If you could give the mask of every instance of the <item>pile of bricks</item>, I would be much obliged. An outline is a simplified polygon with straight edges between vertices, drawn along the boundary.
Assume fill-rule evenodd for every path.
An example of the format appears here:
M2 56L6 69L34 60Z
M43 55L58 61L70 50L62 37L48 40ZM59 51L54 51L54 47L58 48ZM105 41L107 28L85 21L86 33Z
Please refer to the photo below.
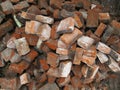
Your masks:
M6 90L109 90L108 86L106 82L109 78L117 78L116 73L120 72L120 24L117 20L113 20L109 13L110 12L103 12L104 7L96 2L92 3L87 0L26 0L22 1L18 0L6 0L0 3L1 8L0 15L0 40L1 38L0 45L0 88Z

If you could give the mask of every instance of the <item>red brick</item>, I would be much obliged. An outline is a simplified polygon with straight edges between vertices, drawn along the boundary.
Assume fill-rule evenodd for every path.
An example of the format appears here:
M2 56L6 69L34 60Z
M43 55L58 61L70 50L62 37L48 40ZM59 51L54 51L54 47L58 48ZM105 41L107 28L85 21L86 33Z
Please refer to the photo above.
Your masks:
M53 13L53 17L56 19L60 19L61 18L60 14L60 10L59 9L55 9Z
M38 55L38 52L33 49L31 49L31 50L28 54L24 56L24 58L26 61L31 63Z
M22 37L25 37L29 45L34 46L36 46L39 38L38 36L31 34L22 34Z
M10 64L9 68L8 69L12 72L19 73L20 74L25 70L28 68L29 64L27 62L23 60L22 62L21 60L21 62L17 64L13 63L15 64Z
M44 83L47 79L46 73L43 73L43 74L37 77L37 83Z
M75 76L71 78L71 82L72 86L76 88L80 88L82 84L81 79L80 81L79 77Z
M48 65L46 60L40 59L39 61L41 66L44 71L45 69L45 71L49 69L49 65Z
M59 62L58 55L52 52L48 52L47 55L47 63L54 68L57 67Z
M80 78L82 77L81 68L81 66L79 65L74 65L76 66L72 66L72 71L75 77L76 76Z
M98 36L99 38L101 36L107 26L105 24L101 23L100 24L94 34Z
M55 50L56 50L57 46L57 40L50 39L45 42L45 43L50 49Z

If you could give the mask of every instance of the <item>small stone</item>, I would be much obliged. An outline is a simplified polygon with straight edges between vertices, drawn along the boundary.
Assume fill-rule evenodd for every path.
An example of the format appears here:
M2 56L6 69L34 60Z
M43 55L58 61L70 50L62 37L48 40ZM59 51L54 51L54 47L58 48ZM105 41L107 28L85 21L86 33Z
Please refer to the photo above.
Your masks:
M40 22L47 24L53 24L54 23L54 19L53 18L41 15L36 15L35 19Z
M38 30L37 34L42 41L44 41L49 40L51 32L51 28L48 24L44 24L40 26Z
M25 38L23 37L24 38L17 39L14 41L16 48L19 54L20 55L24 55L28 53L29 51L30 53L30 49L27 42Z
M28 73L25 73L20 76L20 81L21 85L23 85L29 83L30 77Z
M104 63L108 61L108 57L103 53L99 51L97 54L97 56L101 63Z
M77 65L81 65L80 64L82 60L83 50L82 48L76 48L75 54L73 62L73 64Z
M73 32L74 28L75 21L74 20L72 17L67 17L69 18L66 18L60 22L60 23L57 28L57 31L56 31L58 34L67 33Z
M39 25L40 27L41 23L37 21L27 21L25 27L25 32L28 34L37 34L38 33Z
M68 77L69 74L71 70L72 64L72 62L70 61L64 61L66 62L61 62L59 68L60 77Z
M82 36L77 40L77 44L81 47L85 49L86 49L90 48L93 43L94 43L94 39L91 38L87 36Z
M110 54L111 50L111 48L104 44L105 43L99 42L98 43L96 47L96 49L105 54Z

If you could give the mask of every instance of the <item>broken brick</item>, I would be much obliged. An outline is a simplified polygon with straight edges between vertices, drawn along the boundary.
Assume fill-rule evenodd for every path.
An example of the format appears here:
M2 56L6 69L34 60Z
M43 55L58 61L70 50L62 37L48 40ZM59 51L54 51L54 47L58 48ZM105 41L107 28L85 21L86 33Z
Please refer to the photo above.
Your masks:
M59 34L65 33L69 33L73 31L74 30L74 26L75 22L73 18L71 17L69 17L61 21L57 28L57 31L55 31Z
M77 40L77 44L81 47L85 49L86 49L90 48L93 43L94 43L94 39L91 38L87 36L82 36Z
M83 50L82 48L76 48L75 54L73 62L73 64L77 65L81 65L80 64L82 60Z
M20 81L21 85L23 85L29 83L29 81L30 77L28 73L25 73L20 76Z
M82 28L83 26L82 22L78 15L75 14L74 17L75 21L75 25L79 28Z
M55 50L56 50L57 46L57 40L54 40L50 39L45 42L45 43L50 49Z
M24 55L28 53L29 51L30 53L30 49L27 42L25 37L22 38L18 39L17 39L14 41L17 51L19 54L20 55Z
M104 31L106 27L106 25L102 23L101 22L94 34L98 36L99 38L101 36Z
M49 65L47 64L47 60L40 59L39 61L41 66L44 71L45 69L45 71L49 69Z
M103 53L99 51L97 54L97 56L101 63L104 63L108 61L108 59L107 55L106 55Z
M50 52L48 52L47 55L47 63L54 68L58 66L59 60L58 59L58 55L54 53Z
M109 13L99 13L99 20L103 22L109 22L110 21L110 17Z
M64 55L68 55L69 54L69 50L62 48L57 48L56 51L57 54Z
M74 75L80 78L82 77L81 68L81 66L79 65L74 65L76 66L72 66L72 71Z

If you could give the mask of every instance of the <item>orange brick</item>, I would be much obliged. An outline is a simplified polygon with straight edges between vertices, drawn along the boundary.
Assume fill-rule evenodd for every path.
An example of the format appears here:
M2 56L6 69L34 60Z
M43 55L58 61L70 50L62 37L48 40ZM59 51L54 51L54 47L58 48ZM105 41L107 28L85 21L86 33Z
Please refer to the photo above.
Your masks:
M107 26L105 24L101 23L100 24L94 34L98 36L99 38L101 36Z
M45 42L45 43L50 49L55 50L56 50L57 46L57 40L54 40L50 39Z
M109 22L110 21L110 17L109 13L99 13L99 20L105 22Z
M48 65L46 60L40 59L39 61L41 66L44 71L45 69L45 71L49 69L49 65Z
M58 55L52 52L48 52L47 55L47 63L51 66L55 68L56 67L57 67L59 62Z

